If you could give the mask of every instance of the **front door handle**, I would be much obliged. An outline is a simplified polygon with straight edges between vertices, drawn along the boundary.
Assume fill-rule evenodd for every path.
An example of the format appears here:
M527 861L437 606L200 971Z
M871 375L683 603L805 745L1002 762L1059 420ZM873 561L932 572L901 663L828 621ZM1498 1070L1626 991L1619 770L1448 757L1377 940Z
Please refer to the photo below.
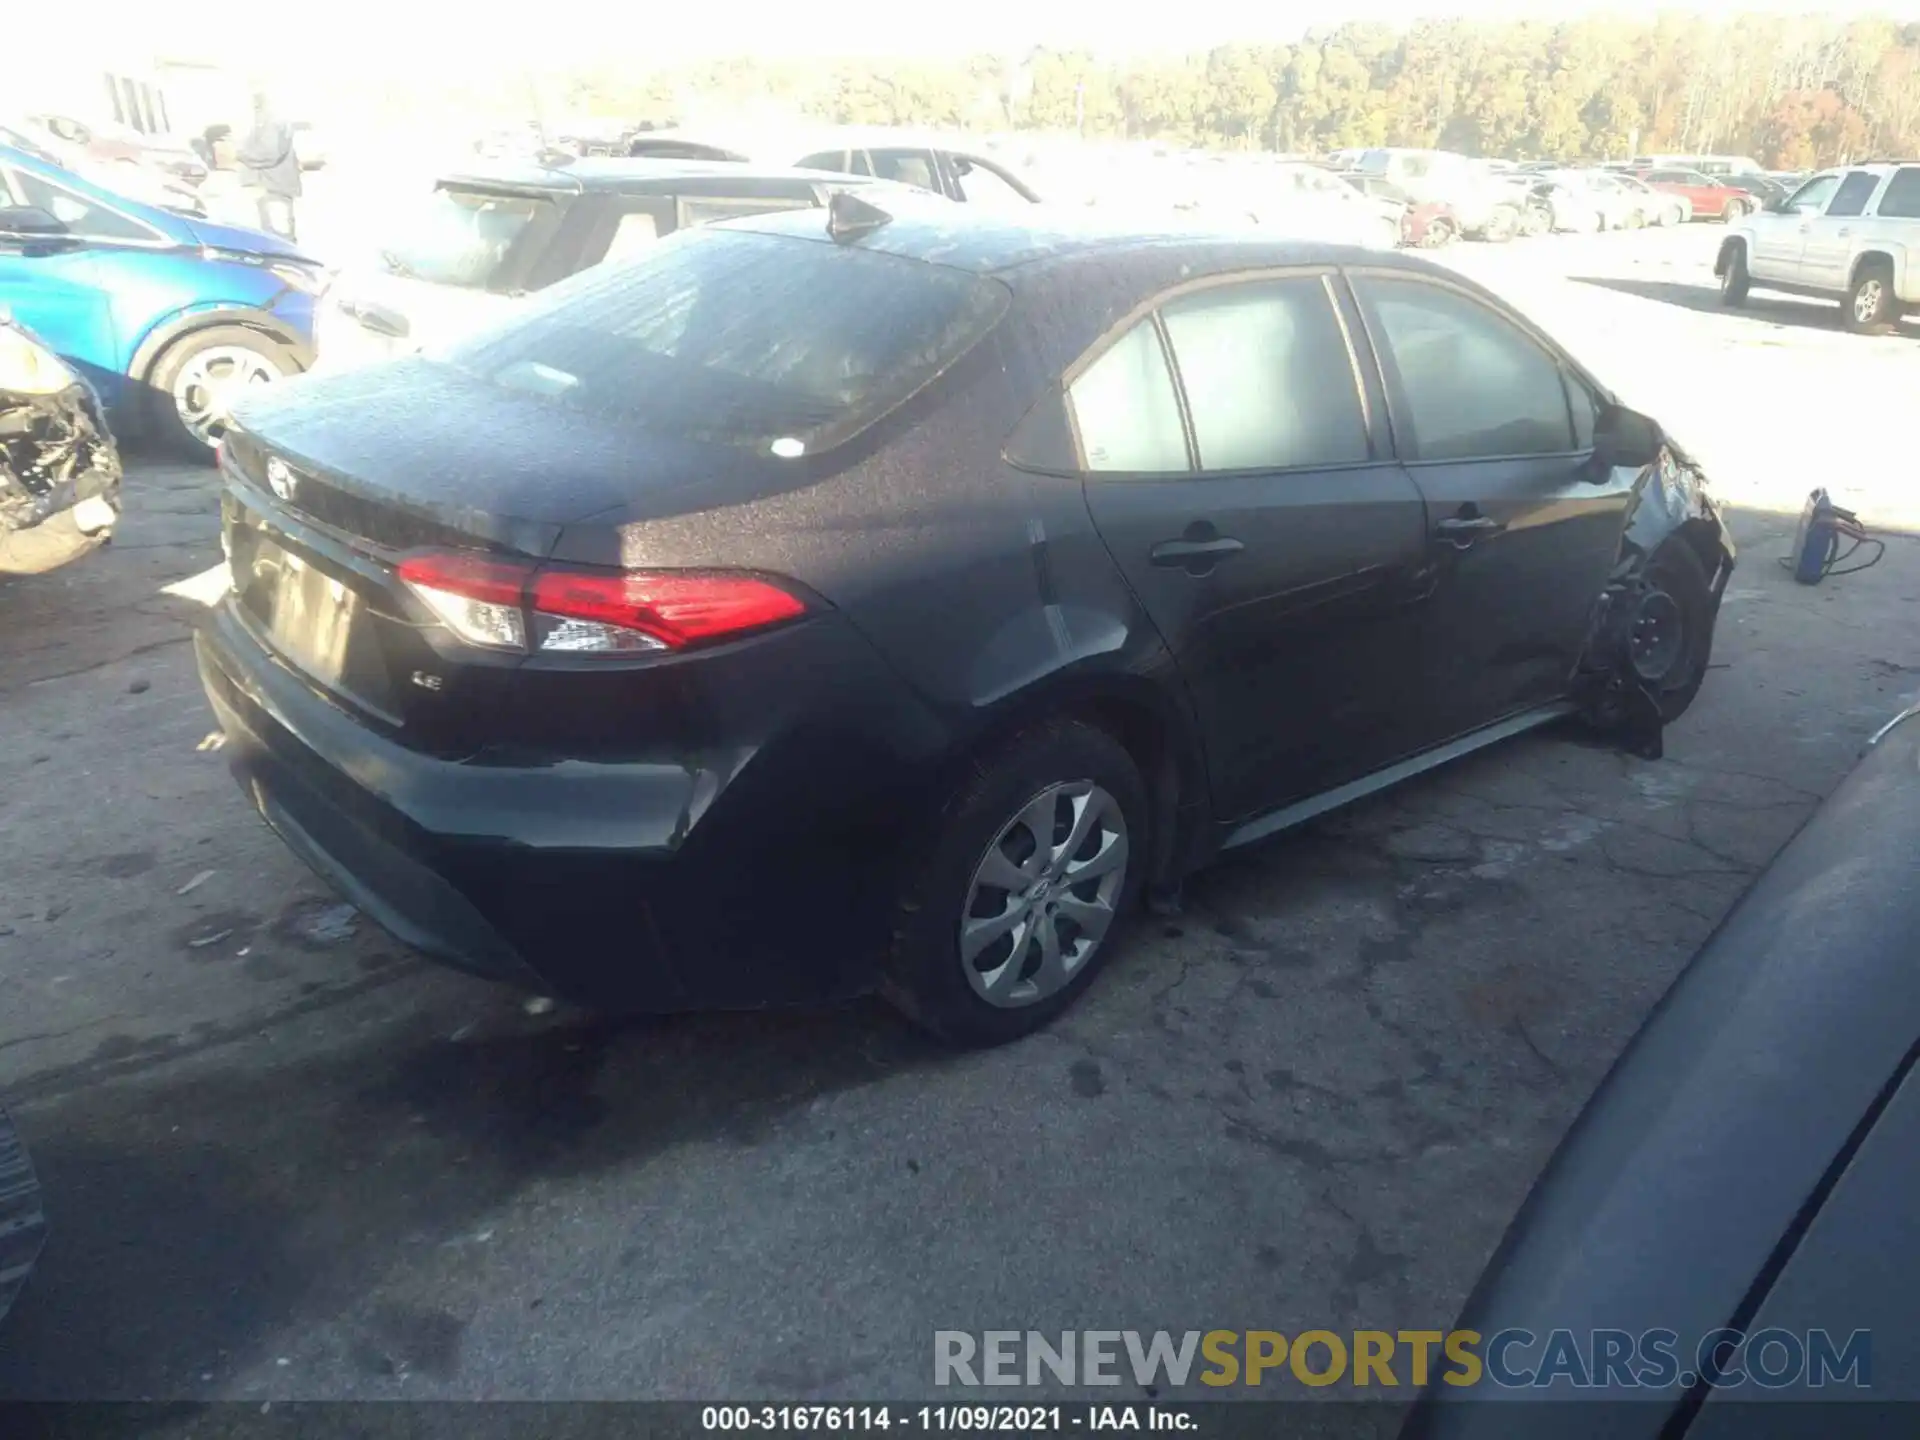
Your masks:
M1492 517L1481 515L1471 516L1456 516L1441 520L1435 526L1436 537L1462 547L1472 544L1478 538L1504 531L1508 527L1505 523Z
M1150 550L1150 561L1157 566L1172 568L1209 568L1218 561L1241 553L1245 547L1239 540L1228 537L1193 539L1168 540L1157 543Z
M1843 227L1837 231L1837 235L1842 238L1849 237L1852 233L1850 227Z

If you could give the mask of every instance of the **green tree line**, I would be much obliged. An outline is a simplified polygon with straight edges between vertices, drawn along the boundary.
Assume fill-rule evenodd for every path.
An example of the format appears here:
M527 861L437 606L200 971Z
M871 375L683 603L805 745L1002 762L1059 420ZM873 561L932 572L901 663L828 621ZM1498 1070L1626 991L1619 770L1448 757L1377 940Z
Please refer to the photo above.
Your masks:
M580 110L638 118L667 117L690 101L781 102L809 116L835 122L1059 131L1172 144L1308 152L1374 145L1430 146L1511 158L1604 159L1657 151L1750 154L1772 167L1798 169L1879 155L1920 153L1920 26L1881 18L1667 15L1651 21L1599 18L1554 22L1427 21L1404 28L1360 22L1309 33L1294 45L1229 45L1198 53L1116 63L1088 51L1037 49L1027 54L900 62L738 59L637 79L611 63L572 78L569 98Z

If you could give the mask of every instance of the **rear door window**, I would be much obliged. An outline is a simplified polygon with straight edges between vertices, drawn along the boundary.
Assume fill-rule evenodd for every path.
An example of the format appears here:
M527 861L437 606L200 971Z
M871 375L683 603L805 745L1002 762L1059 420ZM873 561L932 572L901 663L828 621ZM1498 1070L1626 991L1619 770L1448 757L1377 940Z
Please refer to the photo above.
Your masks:
M1487 306L1455 290L1429 282L1367 275L1352 281L1377 347L1381 348L1395 402L1395 423L1417 460L1442 461L1572 453L1576 449L1569 406L1558 361L1529 336Z
M493 192L442 186L403 225L398 236L380 250L380 260L385 269L399 277L477 290L508 291L557 223L561 208L552 197Z
M871 250L724 228L669 236L626 265L594 267L541 293L510 325L431 351L429 356L505 388L686 438L764 449L778 441L781 456L825 450L852 437L937 377L992 328L1008 306L1008 291L991 279Z
M942 188L932 151L920 149L883 149L868 151L875 176L939 193Z
M1319 276L1301 276L1209 289L1175 299L1161 313L1190 412L1201 471L1322 467L1364 462L1371 458L1366 422L1347 344L1325 284Z
M1825 212L1828 216L1839 218L1860 216L1864 214L1868 203L1879 185L1879 177L1867 171L1852 171L1847 174L1840 184Z
M1166 474L1186 472L1191 466L1176 392L1159 331L1150 319L1136 324L1098 357L1068 387L1069 405L1087 470L1105 473Z

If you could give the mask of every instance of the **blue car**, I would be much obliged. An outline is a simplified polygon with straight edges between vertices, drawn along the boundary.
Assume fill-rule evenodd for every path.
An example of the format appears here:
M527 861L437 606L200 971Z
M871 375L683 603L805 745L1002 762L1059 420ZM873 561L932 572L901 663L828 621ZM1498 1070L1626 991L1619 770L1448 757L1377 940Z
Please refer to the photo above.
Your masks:
M229 407L244 389L301 372L312 363L315 300L327 281L323 268L288 241L266 233L192 218L119 196L21 148L0 144L0 311L9 311L90 381L119 432L142 433L190 453L206 454L224 434Z

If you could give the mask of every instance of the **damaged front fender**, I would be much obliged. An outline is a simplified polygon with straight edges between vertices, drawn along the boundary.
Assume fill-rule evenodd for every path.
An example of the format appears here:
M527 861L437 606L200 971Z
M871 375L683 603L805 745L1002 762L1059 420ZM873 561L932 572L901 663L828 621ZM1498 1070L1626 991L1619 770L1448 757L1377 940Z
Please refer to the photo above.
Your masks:
M1666 437L1655 461L1635 478L1616 561L1594 606L1574 688L1574 698L1587 722L1619 739L1628 750L1656 759L1661 752L1661 730L1666 720L1661 696L1653 692L1634 664L1636 633L1661 590L1650 572L1667 546L1686 546L1704 577L1706 634L1700 637L1702 667L1722 597L1736 561L1735 547L1723 516L1707 489L1704 471L1677 443Z
M95 393L81 377L66 368L32 333L0 314L0 442L0 574L39 574L77 558L105 542L118 518L122 469L117 447Z

